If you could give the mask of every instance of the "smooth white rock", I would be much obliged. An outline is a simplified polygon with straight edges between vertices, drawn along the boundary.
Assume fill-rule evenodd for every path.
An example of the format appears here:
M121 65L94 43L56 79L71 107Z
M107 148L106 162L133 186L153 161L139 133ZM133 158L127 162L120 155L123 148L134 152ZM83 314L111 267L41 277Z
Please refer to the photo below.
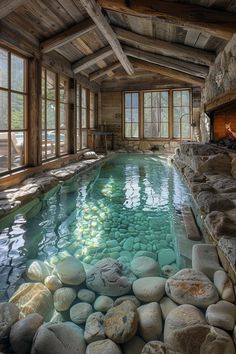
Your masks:
M156 302L152 302L141 306L137 309L139 317L139 332L141 336L146 342L160 338L160 337L162 333L162 319L160 305Z
M62 282L62 283L70 285L80 285L85 280L86 276L86 274L83 265L79 260L74 257L68 257L63 260L58 262L58 263L55 268L55 271Z
M47 288L52 291L55 291L63 286L62 282L60 280L57 276L53 275L49 275L51 276L47 276L44 280L44 283Z
M225 301L222 300L215 304L210 305L207 309L206 314L206 318L208 323L213 326L218 327L225 330L230 331L234 329L236 318L236 306L233 304L229 302Z
M227 274L224 270L219 270L214 273L214 284L222 300L225 300L229 302L233 302L235 301L235 297L234 288L232 282Z
M162 315L164 320L166 320L167 317L170 312L174 309L178 307L178 305L168 297L166 297L168 296L164 297L160 300L160 304Z
M54 308L59 312L68 310L75 299L76 297L76 293L75 289L70 288L66 287L62 287L64 288L57 289L54 294L53 298L54 302Z
M140 278L145 277L158 276L160 273L160 269L159 265L153 258L144 256L140 256L133 259L130 265L131 270L136 276Z
M156 302L160 301L163 296L164 296L166 279L165 278L157 277L146 277L144 278L140 278L134 281L133 286L133 291L136 297L140 300L144 302L151 302L156 301Z
M49 266L42 261L38 260L29 260L31 261L27 262L27 266L26 275L30 280L38 282L43 282L45 278L51 274L52 270Z

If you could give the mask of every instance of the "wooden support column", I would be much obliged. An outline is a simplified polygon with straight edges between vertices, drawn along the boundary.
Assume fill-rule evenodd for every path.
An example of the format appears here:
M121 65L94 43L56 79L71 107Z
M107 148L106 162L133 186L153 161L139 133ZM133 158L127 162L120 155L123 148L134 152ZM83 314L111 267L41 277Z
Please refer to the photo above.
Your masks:
M76 80L70 78L69 83L69 113L68 132L69 137L68 140L68 153L71 154L75 154L77 150L76 141L76 92Z
M41 133L42 129L41 122L41 59L33 58L28 60L29 72L29 83L28 87L29 91L29 98L28 121L28 140L27 144L28 156L28 166L36 166L41 164Z

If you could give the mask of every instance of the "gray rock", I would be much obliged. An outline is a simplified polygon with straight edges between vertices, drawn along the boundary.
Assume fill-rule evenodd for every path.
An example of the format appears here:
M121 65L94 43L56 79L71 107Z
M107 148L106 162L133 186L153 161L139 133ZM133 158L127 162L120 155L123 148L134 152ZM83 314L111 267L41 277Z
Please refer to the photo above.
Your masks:
M136 336L131 339L131 340L127 342L122 345L123 354L141 354L143 348L145 344L145 343L140 337Z
M19 318L20 311L18 307L14 304L10 303L0 303L0 350L4 350L8 342L8 338L10 331L11 327Z
M167 317L170 312L174 309L178 307L178 305L169 298L167 297L163 297L160 302L160 305L163 319L166 320Z
M233 302L235 301L235 297L234 288L231 280L227 274L224 270L219 270L214 273L214 284L222 300L225 300L229 302Z
M107 296L102 295L98 297L94 303L94 309L97 311L102 312L106 312L111 308L113 307L114 303L113 299Z
M225 235L230 236L234 236L236 232L236 227L235 216L231 217L230 212L231 211L227 212L213 211L207 215L205 219L205 222L209 229L211 233L217 237L220 237ZM229 213L229 215L226 214Z
M85 354L86 348L86 344L83 337L83 332L81 328L73 323L65 322L67 323L50 324L42 325L38 330L35 335L31 351L31 354L79 354Z
M218 179L213 183L212 184L213 188L219 192L220 193L229 193L236 192L236 180L232 177L228 176L220 175Z
M206 315L207 322L211 325L229 331L233 330L234 326L235 326L236 316L236 306L233 304L226 301L219 301L218 303L211 305L207 308Z
M87 318L92 314L93 310L91 304L82 302L74 305L70 308L70 317L73 322L77 324L81 324L85 322L86 322Z
M162 275L168 278L172 276L177 273L179 269L178 268L176 264L172 264L170 265L166 265L161 268L161 271Z
M144 302L151 302L156 301L158 302L164 296L166 279L165 278L157 277L147 277L145 278L141 278L134 281L133 286L133 291L136 297L140 300Z
M212 280L214 275L215 271L219 270L223 270L219 262L219 260L216 248L214 245L206 244L194 244L192 250L192 267L195 271L199 271L206 275L206 276Z
M110 309L107 313L104 318L104 329L106 336L112 340L117 343L124 343L130 340L135 334L137 330L138 326L138 315L136 307L133 302L127 300L127 301L123 302L119 305Z
M75 299L76 297L76 290L71 288L65 287L62 288L58 289L55 291L53 299L54 299L54 306L57 311L64 311L68 310Z
M134 274L138 277L140 278L145 277L158 276L160 273L160 268L158 263L152 258L144 256L140 256L133 259L131 263L131 269Z
M26 275L30 280L38 282L44 282L44 279L51 274L52 270L49 266L42 261L38 260L32 260L28 262L27 265Z
M156 302L152 302L148 304L146 304L141 306L137 309L139 317L139 332L142 338L147 342L152 340L159 339L162 333L162 319L160 305Z
M222 197L219 195L211 192L207 192L203 191L204 192L199 193L197 197L197 203L201 210L207 214L213 211L224 211L229 210L234 208L235 206L232 200L228 199L229 198Z
M92 269L88 271L87 276L86 284L88 288L96 292L101 295L114 296L119 296L127 294L130 290L133 282L135 280L135 276L121 264L117 261L110 258L106 258L102 260L97 262Z
M158 261L161 267L167 265L169 265L175 262L176 258L176 256L174 250L173 250L169 248L165 249L161 249L159 253L158 251Z
M86 353L87 354L122 354L122 352L119 346L111 340L109 339L104 339L106 340L101 340L91 343L87 346Z
M216 173L229 174L230 176L231 168L231 159L228 154L220 153L217 154L212 156L211 156L198 168L198 172L202 174L208 172L212 174L212 173Z
M79 289L77 296L80 301L89 303L93 303L96 297L95 293L93 291L86 289L81 289L80 291Z
M143 349L141 353L142 354L180 354L182 353L178 353L170 348L168 345L162 342L158 341L151 341L147 343L146 344Z
M191 304L199 307L204 308L208 307L209 305L217 302L219 298L218 293L213 283L203 273L196 271L192 269L187 268L181 270L173 276L166 281L165 289L168 297L178 304Z
M131 301L136 305L134 306L139 307L141 304L139 300L133 295L125 295L127 296L123 296L116 299L114 303L114 306L118 306L119 305L123 302L127 300Z
M202 324L204 325L207 324L204 315L199 309L194 306L190 305L181 305L171 311L168 315L165 322L164 331L164 342L169 344L172 345L172 340L169 340L169 338L172 338L172 333L176 330L185 328L189 326L192 326Z
M10 343L12 348L16 354L28 354L30 353L34 335L40 326L43 324L44 320L42 316L38 314L31 314L24 318L25 319L20 320L14 324L11 328L10 337Z
M182 354L197 354L201 353L208 354L235 354L235 350L233 342L230 336L224 331L220 329L206 325L197 325L189 326L184 328L180 328L173 331L171 337L168 338L168 343L176 350Z
M80 285L85 280L86 276L86 274L83 265L79 260L74 257L68 257L58 263L55 268L55 271L62 282L62 283L70 285Z
M84 336L85 339L87 343L91 343L100 340L105 339L105 334L103 324L104 319L104 315L100 312L94 312L96 313L92 313L87 319L85 327Z
M223 252L232 265L236 264L236 238L234 237L223 237L219 240L218 245L219 247Z

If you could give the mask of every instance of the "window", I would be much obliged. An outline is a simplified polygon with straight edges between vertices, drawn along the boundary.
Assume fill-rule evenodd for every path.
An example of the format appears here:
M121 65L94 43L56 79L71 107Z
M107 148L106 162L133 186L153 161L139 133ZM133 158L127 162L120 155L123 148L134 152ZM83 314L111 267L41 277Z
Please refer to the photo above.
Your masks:
M60 155L68 153L68 134L69 114L69 80L65 77L60 76L59 89L60 94L59 95L60 112L59 121L60 132L59 137Z
M144 138L168 138L169 134L169 128L168 117L169 119L168 110L168 91L158 92L145 92L144 95Z
M92 129L95 128L95 95L94 93L90 91L90 110L89 114L90 126L88 126Z
M43 68L42 73L42 160L46 160L56 156L57 137L56 130L56 74L50 71Z
M125 105L125 110L124 114L125 118L124 127L124 134L125 138L139 138L139 93L135 93L131 92L133 93L125 93L125 99L124 97Z
M84 88L82 88L81 93L81 115L82 117L81 122L82 140L82 149L87 147L87 130L88 126L87 121L87 90Z
M190 138L191 133L190 126L191 121L190 106L190 91L188 90L174 90L173 93L173 122L174 126L173 137L176 138L186 139Z
M0 173L9 172L26 164L26 150L27 128L27 97L28 99L26 78L27 66L26 59L0 47Z

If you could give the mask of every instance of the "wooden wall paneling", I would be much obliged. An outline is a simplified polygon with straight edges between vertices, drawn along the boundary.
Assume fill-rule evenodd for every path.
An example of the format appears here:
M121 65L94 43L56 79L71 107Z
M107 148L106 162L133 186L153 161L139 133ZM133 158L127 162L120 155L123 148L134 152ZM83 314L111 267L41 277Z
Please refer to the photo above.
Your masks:
M28 60L28 80L29 84L28 86L29 90L28 123L28 166L36 166L41 164L41 133L42 129L41 122L42 117L41 106L41 73L42 69L40 60L36 58L33 58Z
M100 0L98 1L102 8L113 11L120 12L127 15L132 15L140 17L156 17L171 23L182 26L187 26L209 33L214 36L229 40L236 31L236 14L203 7L198 5L192 4L178 3L171 1L156 0L154 4L152 0L137 0L128 6L124 0Z
M82 12L80 7L72 0L57 0L58 3L62 6L75 22L79 22L83 20L84 16L83 12Z
M107 20L102 13L102 12L99 5L93 0L80 0L81 3L84 7L88 13L89 15L97 25L98 28L104 36L112 48L117 58L121 63L124 68L129 75L133 74L134 71L132 66L127 57L123 51L121 46L116 36Z

